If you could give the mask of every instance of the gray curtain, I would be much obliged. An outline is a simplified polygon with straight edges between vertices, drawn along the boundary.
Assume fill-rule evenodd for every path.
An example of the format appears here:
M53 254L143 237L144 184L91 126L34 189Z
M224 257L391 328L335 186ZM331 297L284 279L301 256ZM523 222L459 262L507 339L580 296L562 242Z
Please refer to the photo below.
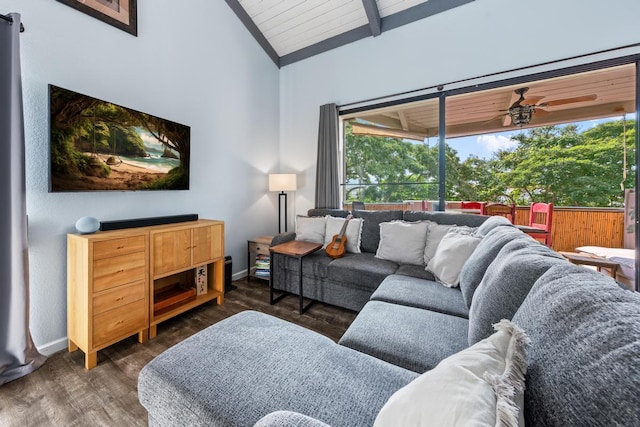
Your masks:
M29 330L28 260L24 158L24 131L22 97L19 44L20 14L10 14L13 23L0 19L0 144L2 144L2 154L0 158L0 256L0 385L21 377L40 367L46 358L39 354L33 343Z
M340 195L338 145L338 110L336 104L327 104L320 107L316 179L315 204L315 208L332 208L336 209L341 207Z

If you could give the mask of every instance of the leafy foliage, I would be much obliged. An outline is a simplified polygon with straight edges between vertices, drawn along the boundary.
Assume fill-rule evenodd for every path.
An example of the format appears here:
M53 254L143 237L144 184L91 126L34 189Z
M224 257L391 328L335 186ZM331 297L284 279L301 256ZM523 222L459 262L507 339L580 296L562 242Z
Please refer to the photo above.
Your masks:
M575 125L533 128L511 137L519 142L515 149L498 151L490 160L472 156L461 162L455 150L446 145L446 199L454 200L508 201L523 205L533 202L550 202L563 206L623 206L624 188L632 188L634 184L635 144L635 121L618 121L604 123L581 133ZM393 138L353 135L347 123L345 153L347 182L345 199L369 202L397 202L403 200L437 199L438 178L438 148ZM626 132L626 177L623 177L624 160L625 128Z

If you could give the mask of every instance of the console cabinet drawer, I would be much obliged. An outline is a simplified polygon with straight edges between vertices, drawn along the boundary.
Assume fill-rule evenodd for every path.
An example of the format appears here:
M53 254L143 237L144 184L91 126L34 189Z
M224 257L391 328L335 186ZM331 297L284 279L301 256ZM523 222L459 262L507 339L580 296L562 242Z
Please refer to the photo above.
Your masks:
M147 268L145 251L103 259L94 262L93 269L93 291L97 292L125 284L140 280L144 280Z
M148 309L144 300L140 300L105 312L94 316L93 321L93 346L98 347L109 342L131 335L146 327L146 312Z
M93 246L93 259L97 260L137 252L144 252L146 244L145 236L141 235L139 236L127 237L95 242Z
M141 280L129 285L125 285L102 292L94 296L93 303L93 314L96 315L107 311L145 298L145 280Z

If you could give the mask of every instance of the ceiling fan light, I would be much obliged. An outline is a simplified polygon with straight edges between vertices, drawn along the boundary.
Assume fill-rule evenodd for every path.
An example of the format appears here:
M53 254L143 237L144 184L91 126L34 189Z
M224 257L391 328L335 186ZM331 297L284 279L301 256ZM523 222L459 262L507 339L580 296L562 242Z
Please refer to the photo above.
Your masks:
M528 124L532 118L536 108L532 105L521 105L519 106L510 108L508 112L511 119L513 125L520 126Z

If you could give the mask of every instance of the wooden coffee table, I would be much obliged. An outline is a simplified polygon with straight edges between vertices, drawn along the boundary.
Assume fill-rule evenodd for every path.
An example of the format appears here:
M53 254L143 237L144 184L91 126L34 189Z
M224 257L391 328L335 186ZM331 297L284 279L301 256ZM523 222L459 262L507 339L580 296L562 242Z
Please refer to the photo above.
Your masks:
M616 275L619 263L606 259L606 258L586 253L580 253L559 251L559 253L572 263L578 265L587 265L596 267L597 271L601 272L601 269L604 268L608 270L612 278L616 278Z
M303 286L302 261L304 257L322 248L322 244L310 242L294 240L270 247L270 257L272 261L270 283L270 304L273 305L291 293L285 291L274 299L273 274L274 274L273 261L273 253L276 253L292 257L297 258L299 262L299 313L302 314L316 301L311 300L305 307L303 303Z

